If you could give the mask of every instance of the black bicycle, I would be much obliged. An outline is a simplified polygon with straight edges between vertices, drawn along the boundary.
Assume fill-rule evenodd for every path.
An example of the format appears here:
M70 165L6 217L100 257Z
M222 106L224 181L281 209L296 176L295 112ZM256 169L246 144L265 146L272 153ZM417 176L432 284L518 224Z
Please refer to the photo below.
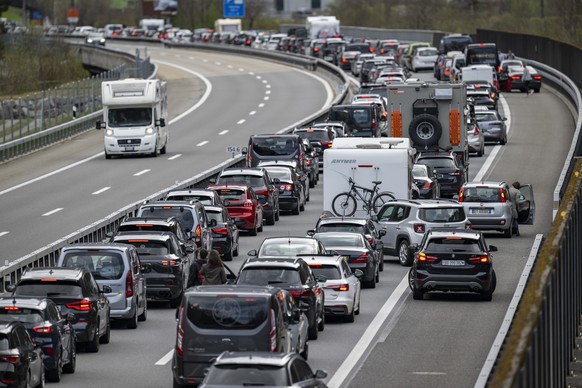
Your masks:
M372 212L376 214L383 205L385 203L395 199L393 193L389 192L378 192L378 187L383 181L373 181L374 187L371 189L357 185L351 178L349 178L350 190L347 192L343 192L335 196L332 202L332 211L338 216L346 216L346 217L354 215L357 209L357 197L363 202L363 208L369 216Z

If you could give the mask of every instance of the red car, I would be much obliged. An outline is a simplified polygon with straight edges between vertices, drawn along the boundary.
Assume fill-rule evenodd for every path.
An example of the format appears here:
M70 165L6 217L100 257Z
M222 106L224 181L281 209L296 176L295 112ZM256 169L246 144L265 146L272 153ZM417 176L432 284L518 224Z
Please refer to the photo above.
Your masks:
M248 231L251 236L256 236L258 232L262 232L263 228L263 208L258 199L253 189L249 185L237 184L216 184L207 187L214 190L218 193L227 209L230 216L235 222L236 226L240 229Z

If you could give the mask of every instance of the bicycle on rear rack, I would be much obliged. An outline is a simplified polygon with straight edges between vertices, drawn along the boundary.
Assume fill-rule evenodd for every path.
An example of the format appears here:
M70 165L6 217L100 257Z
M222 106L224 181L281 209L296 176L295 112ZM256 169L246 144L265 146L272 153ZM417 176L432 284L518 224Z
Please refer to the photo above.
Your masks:
M393 193L385 191L383 192L378 192L378 187L383 181L372 181L374 185L372 189L357 185L352 178L349 178L350 190L346 192L343 192L335 196L332 202L332 211L338 216L343 216L348 217L354 215L357 210L358 198L363 202L363 208L367 213L369 215L377 213L384 203L395 199Z

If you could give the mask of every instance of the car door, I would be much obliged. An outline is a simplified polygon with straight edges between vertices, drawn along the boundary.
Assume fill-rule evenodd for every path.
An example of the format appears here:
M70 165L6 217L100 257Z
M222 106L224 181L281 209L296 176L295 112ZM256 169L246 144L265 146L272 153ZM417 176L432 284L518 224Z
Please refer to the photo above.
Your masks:
M223 208L222 211L223 216L222 216L226 224L226 227L230 230L230 234L232 237L232 244L233 248L238 247L239 235L239 231L234 222L230 216L226 208Z
M31 374L30 386L35 387L40 384L42 372L40 368L44 368L41 346L35 347L30 336L24 327L25 326L18 325L14 330L19 343L19 347L22 354L26 355L30 362L29 366Z
M379 258L383 258L383 251L384 245L381 239L383 232L377 229L375 223L371 220L366 220L366 226L367 232L372 236L373 240L372 248L377 252Z
M201 237L200 235L201 241L201 248L204 248L208 250L212 250L212 235L209 227L207 218L206 213L202 205L195 207L196 214L199 222Z
M377 216L377 222L386 233L381 239L383 243L383 247L387 249L395 249L396 243L396 225L391 219L396 210L397 204L388 204L383 207L380 211Z
M523 196L523 198L519 198L518 203L518 223L523 224L533 225L535 218L535 205L533 185L531 184L522 184L519 190Z
M56 327L58 331L61 342L61 353L60 357L63 362L63 365L67 363L70 357L69 353L72 348L71 343L73 339L73 330L71 325L65 318L61 316L58 310L54 304L48 303L46 312L50 321L54 323L54 327Z
M141 269L141 263L136 249L131 249L129 252L130 265L133 277L134 283L134 292L138 295L139 301L142 306L138 305L138 309L142 307L147 303L146 296L146 287L145 278Z
M98 318L100 323L99 332L100 334L106 332L109 321L108 306L108 302L104 293L100 289L97 283L91 274L92 273L85 273L83 279L83 288L85 288L84 292L93 302L96 306Z
M343 276L346 280L350 286L350 290L354 289L354 298L355 306L359 306L360 298L360 294L361 284L359 280L352 271L344 259L340 263L341 269Z

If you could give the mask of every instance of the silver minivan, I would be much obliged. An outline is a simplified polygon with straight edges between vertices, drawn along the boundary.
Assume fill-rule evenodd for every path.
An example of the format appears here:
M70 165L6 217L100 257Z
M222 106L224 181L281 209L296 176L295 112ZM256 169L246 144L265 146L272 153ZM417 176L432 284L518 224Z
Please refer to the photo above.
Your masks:
M111 287L111 292L105 294L110 303L111 310L109 318L124 320L128 329L136 329L139 321L146 321L147 315L146 282L136 249L133 245L115 243L85 243L69 245L62 248L57 264L60 267L87 268L92 274L101 289L105 284Z

